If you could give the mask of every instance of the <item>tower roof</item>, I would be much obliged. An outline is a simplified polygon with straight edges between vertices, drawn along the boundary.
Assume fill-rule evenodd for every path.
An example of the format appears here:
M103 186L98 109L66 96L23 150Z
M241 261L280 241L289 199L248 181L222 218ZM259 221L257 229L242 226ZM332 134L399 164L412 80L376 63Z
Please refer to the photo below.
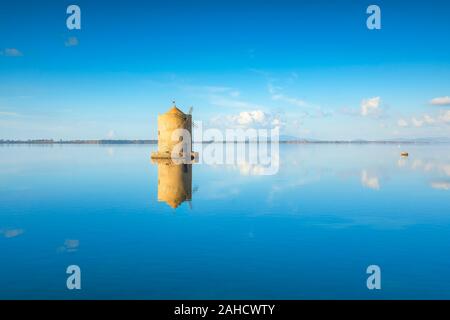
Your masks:
M184 115L184 113L179 109L175 106L174 106L166 113L171 114L175 114Z

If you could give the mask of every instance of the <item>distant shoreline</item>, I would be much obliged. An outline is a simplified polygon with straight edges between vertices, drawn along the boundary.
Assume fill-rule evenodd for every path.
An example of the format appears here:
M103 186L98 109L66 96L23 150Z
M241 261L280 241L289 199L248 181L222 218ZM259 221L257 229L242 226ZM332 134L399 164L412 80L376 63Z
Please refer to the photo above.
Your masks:
M36 145L63 145L67 144L94 145L128 145L132 144L154 145L159 142L156 140L57 140L37 139L35 140L0 140L0 145L7 145L14 144L27 145L31 144ZM441 144L450 143L450 141L416 140L334 140L296 140L284 141L282 140L278 143L285 144L433 144L437 143ZM228 143L258 143L258 141L194 141L193 144Z

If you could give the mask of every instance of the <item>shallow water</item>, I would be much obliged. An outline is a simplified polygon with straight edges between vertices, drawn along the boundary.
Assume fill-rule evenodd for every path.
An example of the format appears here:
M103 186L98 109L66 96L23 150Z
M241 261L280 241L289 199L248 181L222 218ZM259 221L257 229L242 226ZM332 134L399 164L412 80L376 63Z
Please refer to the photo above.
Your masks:
M0 145L0 298L78 298L221 299L386 298L450 298L450 145L338 144L313 144L289 145L281 144L278 174L262 176L260 167L242 163L238 165L209 165L201 162L187 168L191 175L178 186L158 175L158 165L150 162L149 155L157 147L152 145L52 145ZM70 291L66 287L66 268L74 263L82 269L82 289ZM373 264L381 267L382 290L368 290L366 268ZM158 185L161 200L171 192L181 192L171 204L158 201ZM402 150L410 151L408 159L399 157Z

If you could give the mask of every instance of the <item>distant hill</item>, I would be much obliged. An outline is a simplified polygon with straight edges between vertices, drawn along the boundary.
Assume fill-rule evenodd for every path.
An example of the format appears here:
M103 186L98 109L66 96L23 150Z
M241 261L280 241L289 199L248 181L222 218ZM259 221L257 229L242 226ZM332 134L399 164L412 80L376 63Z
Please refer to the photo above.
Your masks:
M279 141L286 142L294 141L298 141L303 140L299 138L294 136L286 135L280 135L279 137Z
M429 137L427 138L413 138L397 139L394 141L401 142L406 142L425 143L450 143L450 137Z

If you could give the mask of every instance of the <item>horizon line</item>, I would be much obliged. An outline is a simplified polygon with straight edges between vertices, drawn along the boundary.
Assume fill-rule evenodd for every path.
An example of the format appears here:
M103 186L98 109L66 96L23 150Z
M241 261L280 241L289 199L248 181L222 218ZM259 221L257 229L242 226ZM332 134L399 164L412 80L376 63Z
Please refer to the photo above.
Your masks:
M318 139L304 139L282 140L273 142L270 140L263 141L253 140L247 140L243 141L235 140L211 141L193 141L192 144L203 144L220 143L224 144L229 143L265 143L263 142L272 143L295 144L308 144L333 143L340 144L338 143L346 144L368 144L372 143L387 144L409 143L413 144L416 143L450 143L450 138L413 138L411 139L377 139L373 140L357 139L344 140L346 139L332 140L326 139L322 140ZM24 140L4 139L0 139L0 144L82 144L158 144L158 139L69 139L65 140L61 139L57 140L51 139L30 139Z

